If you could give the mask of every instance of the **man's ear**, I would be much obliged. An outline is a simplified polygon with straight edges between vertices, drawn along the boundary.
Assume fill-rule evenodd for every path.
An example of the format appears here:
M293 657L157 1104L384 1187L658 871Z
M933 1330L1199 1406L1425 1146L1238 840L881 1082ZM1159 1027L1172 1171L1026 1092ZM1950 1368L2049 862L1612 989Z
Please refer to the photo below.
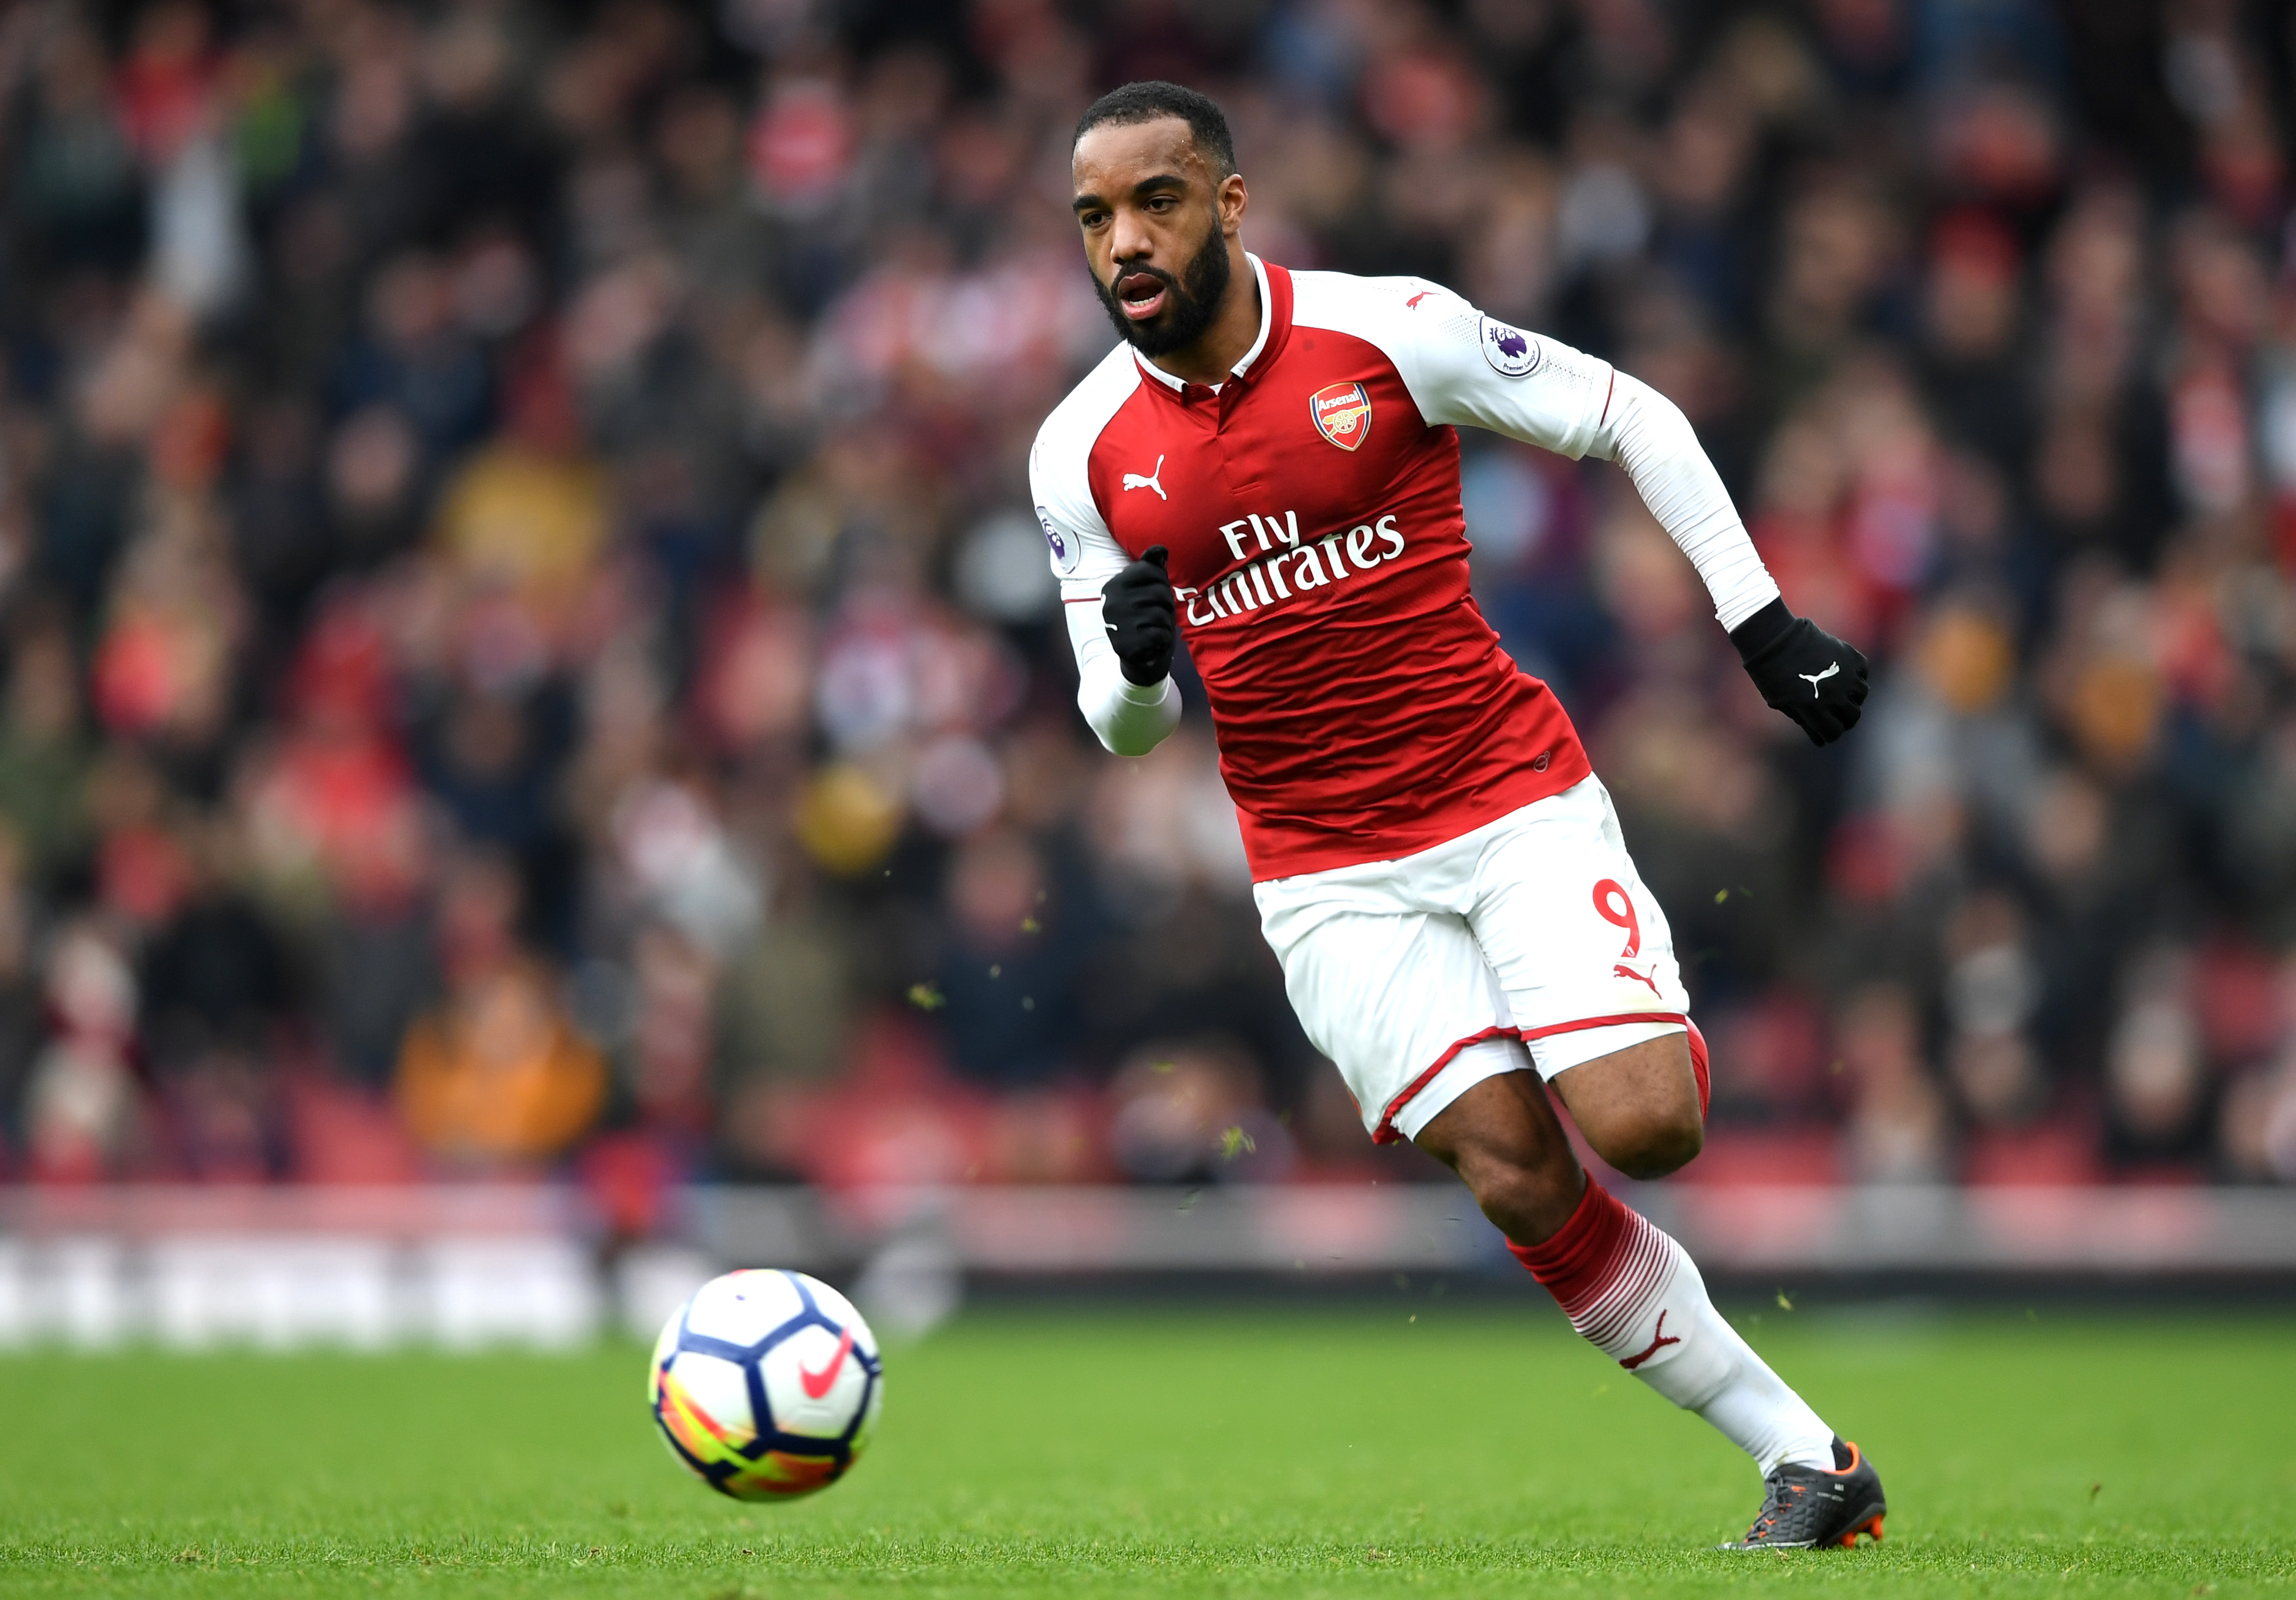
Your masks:
M1232 234L1238 231L1242 217L1248 207L1248 195L1244 183L1240 174L1232 174L1221 181L1216 193L1223 233Z

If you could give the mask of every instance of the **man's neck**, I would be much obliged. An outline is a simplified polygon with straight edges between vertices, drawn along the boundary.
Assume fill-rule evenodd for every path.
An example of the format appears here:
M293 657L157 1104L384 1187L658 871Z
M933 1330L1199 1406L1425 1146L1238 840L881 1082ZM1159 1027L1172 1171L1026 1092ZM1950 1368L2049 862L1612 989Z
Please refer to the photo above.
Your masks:
M1233 253L1231 273L1222 303L1204 333L1186 348L1148 357L1160 369L1184 382L1215 387L1226 382L1258 340L1262 320L1258 274L1239 249Z

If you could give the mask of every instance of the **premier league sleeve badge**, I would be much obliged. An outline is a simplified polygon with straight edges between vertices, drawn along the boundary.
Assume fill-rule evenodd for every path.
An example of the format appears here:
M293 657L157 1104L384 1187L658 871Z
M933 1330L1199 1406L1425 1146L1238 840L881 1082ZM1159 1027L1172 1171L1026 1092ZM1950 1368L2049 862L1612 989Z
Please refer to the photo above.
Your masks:
M1539 366L1542 354L1535 336L1485 316L1479 319L1479 340L1483 354L1490 366L1504 376L1517 378L1529 375Z
M1082 554L1080 543L1076 537L1059 528L1046 507L1039 505L1035 508L1047 540L1053 569L1058 576L1068 577L1076 570Z

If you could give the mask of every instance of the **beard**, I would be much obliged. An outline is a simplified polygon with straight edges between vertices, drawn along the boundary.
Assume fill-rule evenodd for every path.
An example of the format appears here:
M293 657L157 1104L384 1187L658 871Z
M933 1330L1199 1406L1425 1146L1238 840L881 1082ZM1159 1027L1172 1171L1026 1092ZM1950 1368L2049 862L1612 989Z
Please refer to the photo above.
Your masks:
M1119 276L1146 272L1165 285L1167 304L1160 315L1145 324L1128 317L1114 290L1092 273L1095 291L1120 335L1145 356L1152 357L1181 349L1195 342L1206 331L1218 310L1231 280L1232 269L1224 234L1216 226L1177 278L1156 267L1143 266L1119 268Z

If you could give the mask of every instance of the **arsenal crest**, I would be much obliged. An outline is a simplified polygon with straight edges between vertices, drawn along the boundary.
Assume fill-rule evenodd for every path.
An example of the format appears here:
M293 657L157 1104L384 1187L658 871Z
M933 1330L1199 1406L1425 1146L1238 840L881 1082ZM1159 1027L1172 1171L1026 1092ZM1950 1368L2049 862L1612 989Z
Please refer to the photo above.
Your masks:
M1352 453L1367 439L1372 419L1372 405L1367 392L1361 383L1349 382L1332 384L1310 395L1311 415L1317 430L1332 444Z

